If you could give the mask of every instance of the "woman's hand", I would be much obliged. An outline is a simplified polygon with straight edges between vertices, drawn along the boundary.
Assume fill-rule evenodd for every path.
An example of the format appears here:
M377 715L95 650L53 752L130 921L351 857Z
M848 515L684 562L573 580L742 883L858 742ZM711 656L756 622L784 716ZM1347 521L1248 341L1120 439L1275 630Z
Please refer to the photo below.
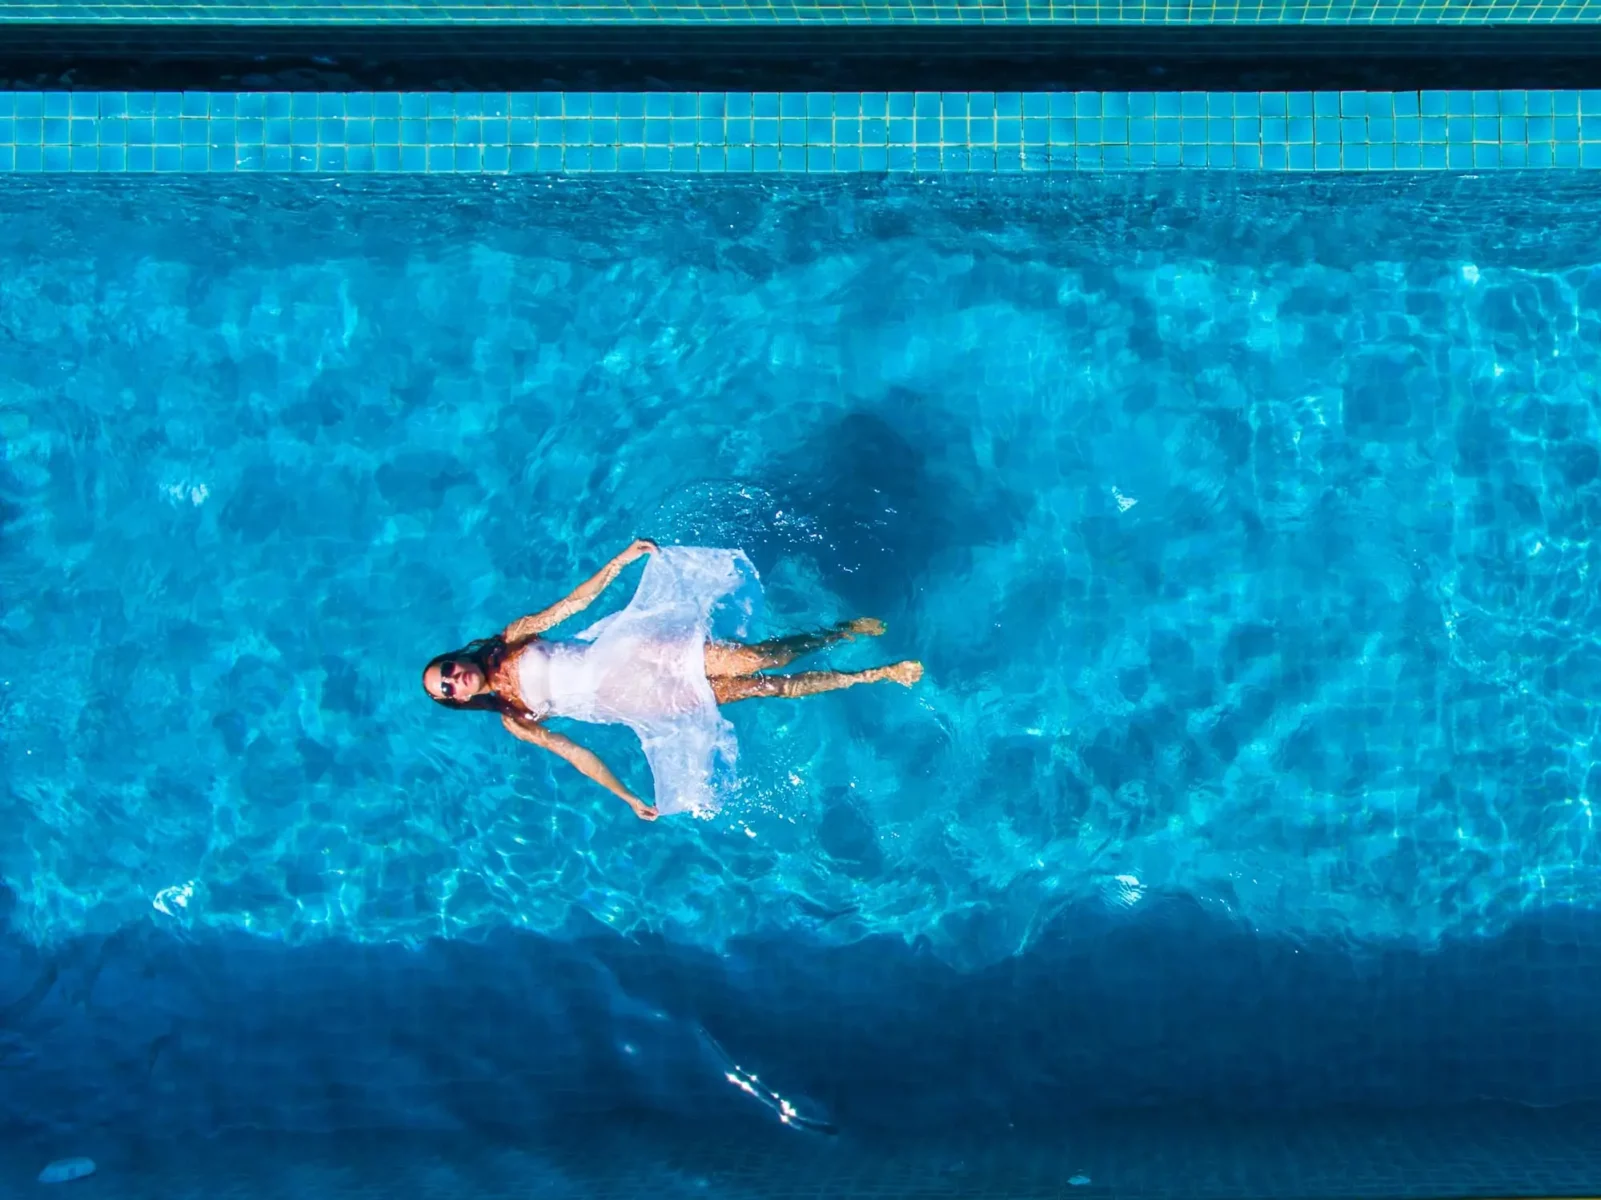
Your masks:
M645 821L655 821L659 815L657 809L638 800L632 798L629 803L636 816Z
M624 568L635 560L658 550L657 544L647 539L636 539L623 551L610 560L591 578L580 585L564 599L540 611L512 623L502 634L504 641L514 645L540 635L588 607L621 573Z

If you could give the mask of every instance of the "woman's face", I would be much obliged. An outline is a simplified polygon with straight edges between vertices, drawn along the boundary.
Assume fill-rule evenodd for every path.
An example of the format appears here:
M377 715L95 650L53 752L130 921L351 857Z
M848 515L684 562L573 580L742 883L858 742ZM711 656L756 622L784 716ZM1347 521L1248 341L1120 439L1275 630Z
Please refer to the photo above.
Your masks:
M479 671L471 662L464 660L447 659L438 663L430 664L424 674L424 687L433 698L452 703L461 703L483 692L487 683Z

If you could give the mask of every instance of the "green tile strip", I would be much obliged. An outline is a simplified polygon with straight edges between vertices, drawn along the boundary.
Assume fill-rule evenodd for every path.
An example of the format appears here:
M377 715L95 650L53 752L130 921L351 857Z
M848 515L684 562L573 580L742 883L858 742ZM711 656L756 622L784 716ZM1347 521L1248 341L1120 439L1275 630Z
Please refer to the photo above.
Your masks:
M1289 171L1455 170L1601 167L1601 91L1501 91L1497 92L1137 93L322 93L0 93L0 172L600 173L1098 171L1195 168Z
M118 22L400 23L415 22L560 23L931 23L1024 23L1174 25L1313 25L1336 24L1379 25L1593 22L1601 20L1601 0L1286 0L1278 3L1202 2L1055 0L867 0L829 4L799 0L413 0L195 0L189 3L119 2L0 0L0 22Z

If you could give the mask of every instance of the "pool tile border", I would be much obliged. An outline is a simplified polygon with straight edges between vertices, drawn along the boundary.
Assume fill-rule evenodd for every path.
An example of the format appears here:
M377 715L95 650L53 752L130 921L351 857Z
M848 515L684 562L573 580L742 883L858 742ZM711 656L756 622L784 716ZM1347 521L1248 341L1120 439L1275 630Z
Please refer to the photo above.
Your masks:
M682 23L687 24L1025 24L1185 26L1232 25L1462 25L1588 23L1601 19L1601 0L1199 0L837 0L831 3L817 0L271 0L190 0L186 3L132 0L8 0L0 6L0 24L30 22L156 22L168 24L214 24L236 22L319 25L363 23L578 24Z
M798 173L984 173L1220 169L1300 172L1601 167L1601 90L1492 92L666 93L0 93L0 172L417 174Z

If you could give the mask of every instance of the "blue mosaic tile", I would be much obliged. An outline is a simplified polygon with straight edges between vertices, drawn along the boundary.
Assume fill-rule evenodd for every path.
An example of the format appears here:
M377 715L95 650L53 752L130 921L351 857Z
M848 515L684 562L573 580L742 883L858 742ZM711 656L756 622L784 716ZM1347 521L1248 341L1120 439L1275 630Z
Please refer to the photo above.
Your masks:
M383 23L438 22L542 24L665 22L688 24L860 23L914 23L945 24L1013 22L1083 25L1353 25L1440 24L1455 25L1588 23L1601 19L1601 0L1489 0L1472 4L1453 0L1294 0L1271 4L1256 0L1214 0L1210 3L1155 4L1134 0L873 0L547 0L349 0L129 0L111 5L85 0L10 0L0 7L0 22L89 22L124 21L186 23Z
M698 1194L709 1199L789 1200L822 1196L851 1200L958 1195L980 1200L1088 1195L1173 1200L1231 1200L1253 1196L1292 1196L1307 1200L1430 1200L1466 1196L1587 1196L1601 1168L1593 1134L1594 1108L1523 1110L1484 1105L1459 1109L1241 1116L1224 1110L1210 1118L1152 1110L1075 1117L1073 1138L939 1129L893 1140L863 1135L819 1154L814 1143L740 1123L731 1137L724 1121L712 1126L665 1114L605 1116L534 1126L511 1148L469 1131L410 1136L381 1129L329 1143L325 1136L233 1130L198 1140L138 1141L112 1127L97 1135L106 1157L137 1158L145 1194L239 1200L267 1195L344 1200L443 1193L439 1178L472 1178L474 1200L515 1200L538 1195L576 1195L595 1200ZM0 1146L0 1171L24 1179L38 1164L27 1148ZM705 1182L690 1193L681 1184L685 1176Z
M0 171L205 172L260 171L584 174L614 172L1006 172L1176 169L1318 171L1459 170L1601 167L1601 91L1400 92L1396 93L629 93L426 94L420 93L13 93L0 98Z

